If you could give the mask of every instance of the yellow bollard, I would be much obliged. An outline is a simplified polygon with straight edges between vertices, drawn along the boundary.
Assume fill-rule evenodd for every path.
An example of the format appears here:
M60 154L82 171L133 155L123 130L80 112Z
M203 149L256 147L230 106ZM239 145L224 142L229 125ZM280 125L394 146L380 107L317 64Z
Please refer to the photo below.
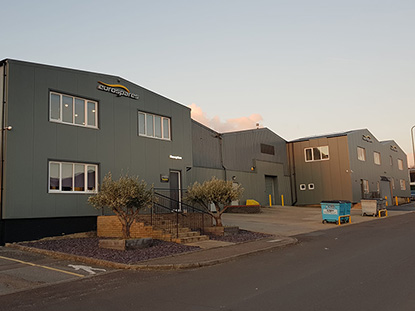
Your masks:
M272 197L273 196L269 195L269 205L271 208L272 204Z
M398 198L399 197L395 196L396 206L398 206Z
M284 206L284 198L282 194L281 197L282 206Z

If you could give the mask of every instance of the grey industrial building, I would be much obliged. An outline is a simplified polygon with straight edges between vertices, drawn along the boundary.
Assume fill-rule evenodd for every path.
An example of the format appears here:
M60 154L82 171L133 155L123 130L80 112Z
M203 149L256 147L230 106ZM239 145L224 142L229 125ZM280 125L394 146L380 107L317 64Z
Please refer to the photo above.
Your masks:
M270 194L272 204L281 204L283 199L285 204L290 205L291 201L289 168L285 140L270 130L266 128L224 133L219 133L193 120L192 125L193 167L190 172L192 181L197 181L209 179L213 176L222 179L231 180L235 183L239 183L244 187L243 202L247 199L254 199L264 206L269 205Z
M95 192L104 175L111 172L115 178L121 174L137 175L147 183L179 200L187 186L196 181L202 182L215 176L241 183L245 190L244 199L255 199L267 205L267 193L272 194L273 203L279 204L281 194L285 194L289 205L290 199L289 179L285 141L267 129L225 134L219 134L191 120L189 108L116 76L50 66L7 59L0 62L1 136L1 207L0 234L1 242L19 241L53 235L94 229L96 217L103 212L95 209L87 203L88 196Z
M365 198L387 198L389 206L395 203L394 198L404 199L409 198L410 194L406 154L402 150L394 141L379 141L366 129L362 129L327 135L309 137L295 140L288 143L293 195L293 203L300 205L307 205L318 204L323 200L346 200L356 203Z
M27 240L46 236L90 230L96 226L96 217L103 212L87 204L87 197L96 191L104 175L110 172L116 177L122 174L136 175L157 189L180 201L186 188L195 181L202 182L214 176L241 184L245 190L242 200L233 204L244 204L248 198L267 206L271 195L271 204L281 204L283 198L286 204L318 204L321 200L344 199L356 202L375 190L387 196L409 197L409 189L406 156L394 142L379 142L366 130L297 140L289 143L269 129L263 128L227 133L219 133L191 119L189 108L119 77L115 76L7 59L0 62L0 119L2 131L0 146L0 209L0 243ZM380 165L373 158L375 153L379 153ZM365 155L365 160L360 159L362 151Z

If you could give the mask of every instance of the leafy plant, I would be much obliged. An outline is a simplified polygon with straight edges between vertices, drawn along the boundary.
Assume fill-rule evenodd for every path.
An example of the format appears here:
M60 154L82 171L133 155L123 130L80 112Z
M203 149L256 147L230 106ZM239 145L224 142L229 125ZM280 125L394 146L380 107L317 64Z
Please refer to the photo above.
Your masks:
M196 182L192 185L188 187L186 199L189 203L198 204L204 208L215 220L217 226L223 226L221 217L233 200L234 201L239 200L243 192L243 188L239 185L234 184L230 181L221 180L214 177L211 180L203 182L202 184ZM217 212L212 212L208 206L213 203Z
M122 230L123 238L127 239L131 237L130 228L142 208L150 207L153 201L153 194L152 189L148 189L146 183L138 178L126 175L122 176L117 180L112 180L112 174L108 173L104 178L99 192L95 195L89 197L88 202L96 208L108 207L116 214L122 225Z

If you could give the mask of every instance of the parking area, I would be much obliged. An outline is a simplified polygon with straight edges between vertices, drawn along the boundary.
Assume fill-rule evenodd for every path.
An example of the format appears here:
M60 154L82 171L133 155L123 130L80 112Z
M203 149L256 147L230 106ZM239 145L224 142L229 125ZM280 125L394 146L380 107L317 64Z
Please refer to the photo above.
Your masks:
M79 262L60 260L38 254L31 253L5 247L0 247L0 295L3 295L47 285L76 280L83 278L113 271L111 269L99 267L92 267Z
M292 236L322 230L335 228L337 224L323 224L322 221L321 207L276 206L270 207L262 208L260 214L248 214L226 213L222 215L224 224L230 226L238 226L242 229L253 231L285 236ZM399 215L415 211L415 203L411 203L400 206L388 207L388 217ZM379 220L379 217L366 216L362 216L362 210L358 209L352 208L351 213L351 224L369 221Z

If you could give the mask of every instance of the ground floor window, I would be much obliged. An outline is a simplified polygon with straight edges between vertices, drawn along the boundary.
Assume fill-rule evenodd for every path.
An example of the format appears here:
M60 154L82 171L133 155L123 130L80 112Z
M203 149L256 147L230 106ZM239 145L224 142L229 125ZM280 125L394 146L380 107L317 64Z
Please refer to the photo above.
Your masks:
M98 166L94 164L49 161L49 193L68 193L72 192L83 193L97 192L97 180Z
M400 186L401 190L406 190L406 181L402 179L400 181Z
M363 193L366 194L370 193L369 192L369 184L368 180L362 180L363 189Z

